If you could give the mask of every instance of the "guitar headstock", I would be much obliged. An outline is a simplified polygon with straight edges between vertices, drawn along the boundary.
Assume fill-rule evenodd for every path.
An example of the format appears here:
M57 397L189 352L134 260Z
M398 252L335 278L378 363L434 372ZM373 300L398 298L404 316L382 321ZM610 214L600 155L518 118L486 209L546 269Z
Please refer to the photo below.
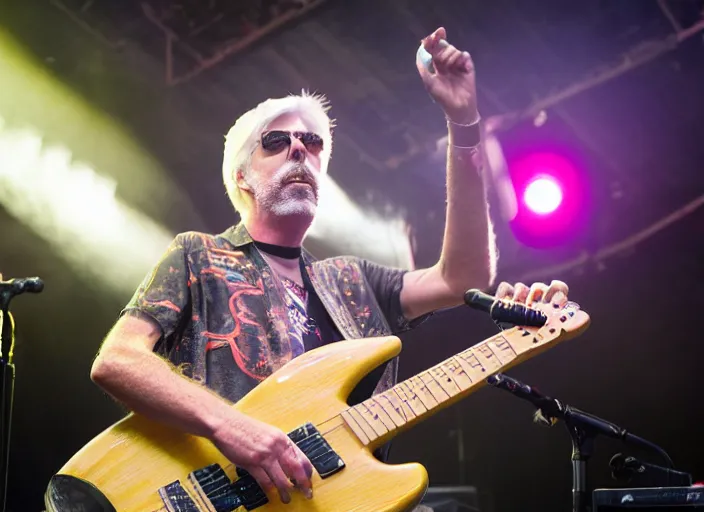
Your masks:
M590 317L576 302L568 301L565 305L561 307L548 303L539 303L533 307L547 316L547 320L546 324L539 328L536 334L541 335L543 343L559 338L567 339L577 336L587 329L590 323Z
M581 309L577 303L571 301L562 306L556 307L552 304L541 303L533 305L531 309L541 312L547 317L546 323L540 327L534 327L518 326L503 332L503 334L511 344L516 352L524 354L535 350L540 351L550 345L578 336L587 329L590 323L590 316Z

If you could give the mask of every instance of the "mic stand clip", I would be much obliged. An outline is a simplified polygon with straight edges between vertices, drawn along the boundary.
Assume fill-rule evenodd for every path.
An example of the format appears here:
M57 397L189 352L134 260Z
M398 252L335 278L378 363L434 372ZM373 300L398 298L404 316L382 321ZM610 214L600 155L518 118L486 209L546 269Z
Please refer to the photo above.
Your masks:
M590 494L587 483L587 464L594 451L594 443L600 429L590 426L589 422L585 422L583 417L584 413L572 416L573 409L568 405L563 405L558 399L551 399L547 398L535 400L535 406L538 408L535 415L535 421L550 426L555 425L559 418L563 421L571 438L572 448L571 458L572 476L572 512L591 512Z

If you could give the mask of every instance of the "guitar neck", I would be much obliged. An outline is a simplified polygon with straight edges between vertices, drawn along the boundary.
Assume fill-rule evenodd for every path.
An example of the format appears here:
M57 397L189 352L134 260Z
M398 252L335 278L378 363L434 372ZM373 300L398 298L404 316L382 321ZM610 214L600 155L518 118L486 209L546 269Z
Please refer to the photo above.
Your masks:
M428 418L442 409L462 399L486 384L486 379L491 375L505 370L549 347L541 332L534 328L515 327L494 336L455 355L435 366L399 383L386 391L375 395L361 403L344 411L342 417L364 445L378 446L389 440L401 431L420 421Z

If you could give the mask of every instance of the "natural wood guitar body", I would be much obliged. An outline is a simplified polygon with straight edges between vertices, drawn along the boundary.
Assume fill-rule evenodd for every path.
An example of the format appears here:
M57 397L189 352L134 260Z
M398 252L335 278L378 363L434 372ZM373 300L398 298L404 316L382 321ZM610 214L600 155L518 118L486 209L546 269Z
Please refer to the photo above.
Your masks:
M361 379L375 368L399 354L402 342L395 336L337 342L299 356L260 384L234 407L247 414L289 432L310 423L344 463L344 467L323 478L317 470L313 476L314 499L308 500L299 492L293 491L291 504L283 505L275 491L267 495L268 502L254 508L261 512L341 511L390 512L410 510L421 500L429 483L425 467L416 463L392 465L379 462L371 453L402 430L463 398L485 384L486 378L542 351L558 341L580 334L590 322L587 314L575 308L553 318L542 328L515 328L493 337L404 382L354 407L347 405L347 397ZM54 478L62 485L79 478L104 497L119 512L179 511L184 512L234 510L245 512L245 507L228 508L214 499L216 492L201 485L208 480L188 478L191 473L202 468L219 466L227 476L226 483L238 480L235 468L208 440L182 433L133 413L109 428L90 441L63 466ZM47 495L47 511L62 510L61 505L71 503L50 485ZM174 484L188 496L181 499L169 484ZM112 510L107 506L91 510Z

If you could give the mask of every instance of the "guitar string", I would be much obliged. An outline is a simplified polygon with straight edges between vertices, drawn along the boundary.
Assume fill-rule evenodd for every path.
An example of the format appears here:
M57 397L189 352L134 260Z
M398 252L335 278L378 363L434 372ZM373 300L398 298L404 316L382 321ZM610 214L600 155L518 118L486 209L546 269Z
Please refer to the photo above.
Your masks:
M344 423L340 423L340 424L326 431L322 432L320 432L320 435L324 437L325 435L329 434L334 431L344 426L346 424Z
M316 424L315 427L319 430L319 434L324 437L341 428L345 426L346 422L342 416L342 412L348 411L354 408L356 406L351 406L346 409L339 414L325 420ZM337 425L327 430L321 431L322 426L335 420L339 418L341 422ZM379 404L383 408L384 407ZM163 509L158 510L164 510Z
M346 425L346 421L342 417L342 413L350 410L354 408L355 406L349 407L340 413L319 423L314 426L318 429L324 425L330 422L339 418L341 423L333 427L328 430L322 431L319 430L319 434L323 437L330 434L336 430L341 428ZM427 370L422 373L428 373L433 380L437 382L437 378L431 372L432 369L439 368L445 372L448 371L444 367L444 362L432 368ZM461 353L456 356L460 356L466 352L474 352L479 346L473 346L475 347L470 347L466 350ZM458 385L451 376L450 378L456 385ZM380 403L379 405L384 409L384 408ZM412 386L412 389L416 387L417 386ZM441 389L447 393L442 387ZM405 416L404 412L404 420L406 420ZM392 389L396 387L397 386L393 386ZM484 342L489 341L488 339ZM424 385L420 387L425 387ZM456 387L460 387L459 385ZM501 336L496 336L499 337ZM460 367L461 369L461 364ZM396 383L399 384L401 383ZM393 403L392 406L393 408Z
M430 376L432 380L439 384L438 378L432 374L432 370L437 369L441 369L447 376L447 369L453 370L449 365L453 361L449 361L453 358L456 363L456 357L461 357L468 352L472 355L476 356L475 352L479 350L481 346L485 346L489 348L493 355L498 358L498 357L488 344L492 341L497 342L501 340L508 343L514 352L514 359L518 359L518 354L510 343L506 332L502 332L495 335L457 354L451 358L433 367L428 369L421 373L425 373ZM347 412L356 407L357 406L353 406L347 408L339 414L333 417L323 421L316 425L316 428L325 424L340 417L341 419L341 423L327 431L320 432L321 435L326 435L339 428L344 426L347 422L341 416L343 412ZM454 384L459 388L459 392L464 391L472 387L476 383L471 379L471 385L465 388L459 385L452 377L448 375ZM417 386L411 383L411 387L414 395L418 396L418 394L414 391L416 387L424 388L428 388L422 380L420 381L425 385ZM410 381L410 379L406 379L406 380L396 384L389 389L394 389L399 384ZM447 391L441 386L440 388L450 399L451 397ZM458 363L461 371L466 375L468 375L466 371L462 367L462 365ZM404 425L408 420L405 416L405 412L402 411L404 419ZM385 410L383 406L377 402L380 407ZM520 333L520 329L513 329ZM431 392L428 390L429 394ZM393 402L392 405L393 408Z
M344 410L339 414L336 415L321 422L316 424L316 428L320 427L325 424L336 419L341 417L342 413L350 411L350 410L355 408L357 406L350 406ZM443 366L446 362L445 360L444 362L434 366L434 367L428 369L421 373L429 373L432 379L436 380L437 382L437 378L433 376L430 372L432 369L439 368L444 370ZM474 347L469 347L469 348L462 352L463 353L476 348ZM391 389L395 388L398 384L400 384L407 381L403 381L398 383L390 389ZM338 427L334 427L330 431L334 430L339 427L338 425ZM345 419L342 419L343 424L345 423ZM412 386L412 389L416 389L414 388L418 386ZM382 408L383 410L383 408L384 407L379 404ZM419 386L422 387L426 387L424 386ZM374 398L374 395L373 397L370 398ZM406 379L409 380L411 379Z
M317 428L323 425L340 417L341 417L341 413L338 414L332 417L322 421L319 423L315 424L316 429Z
M339 418L341 423L333 427L328 430L323 431L319 430L319 434L324 437L341 428L346 426L346 422L340 413L319 423L314 426L318 429L327 423L328 423ZM354 408L354 406L349 407L344 411L348 411Z
M355 408L357 406L351 406L346 409L339 414L336 415L321 422L316 424L316 428L322 427L323 425L339 418L340 418L341 422L340 424L326 431L321 431L320 434L324 436L337 429L345 425L346 421L342 417L342 412L347 412ZM435 368L440 368L445 370L444 365L446 361L427 370L422 373L428 373L432 379L436 382L438 382L436 377L432 375L431 370ZM418 396L418 393L414 391L416 387L426 387L424 382L422 383L425 385L419 386L415 385L411 386L415 395ZM472 351L476 347L471 347L463 352ZM405 412L403 413L404 419L404 425L408 420L405 416ZM379 404L382 409L384 409L383 405ZM447 394L447 393L442 387L441 389ZM393 386L391 389L395 388L397 386ZM401 382L406 382L405 380ZM462 389L460 387L460 392Z

